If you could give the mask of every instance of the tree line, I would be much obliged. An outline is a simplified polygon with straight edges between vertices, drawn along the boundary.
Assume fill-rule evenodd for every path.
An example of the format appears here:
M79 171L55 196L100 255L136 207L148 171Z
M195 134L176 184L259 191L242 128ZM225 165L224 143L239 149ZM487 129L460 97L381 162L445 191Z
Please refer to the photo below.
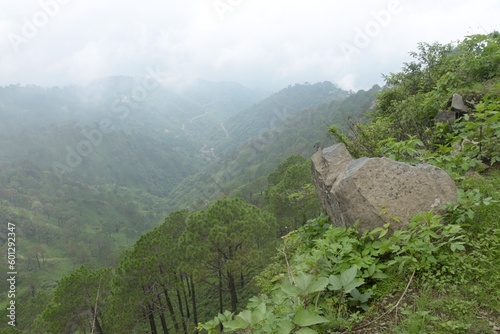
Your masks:
M274 254L281 236L303 224L309 219L318 216L320 206L315 196L309 159L296 155L288 158L268 177L266 190L261 192L261 208L238 197L221 197L202 210L190 211L186 209L171 213L161 225L142 235L133 246L122 253L116 267L92 269L87 266L82 266L59 281L48 304L29 328L36 333L67 333L82 332L105 333L196 333L198 324L227 309L235 312L244 307L247 299L256 293L257 288L252 279L270 262L270 254Z

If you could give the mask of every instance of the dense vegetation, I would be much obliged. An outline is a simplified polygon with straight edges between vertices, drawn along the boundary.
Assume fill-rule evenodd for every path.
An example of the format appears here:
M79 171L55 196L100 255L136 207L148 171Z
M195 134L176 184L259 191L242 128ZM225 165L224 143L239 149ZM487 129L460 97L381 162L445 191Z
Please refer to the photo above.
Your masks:
M177 210L187 207L197 209L204 206L209 202L223 195L227 195L237 189L234 194L254 204L258 204L266 187L267 176L283 161L292 155L301 155L308 158L315 152L314 143L320 142L327 146L333 141L328 132L329 125L333 123L340 124L348 124L350 118L357 118L370 108L380 88L376 85L367 91L360 91L341 99L334 98L330 103L322 103L304 110L277 109L290 94L285 90L276 94L276 103L271 103L271 98L266 99L264 105L268 106L267 124L261 128L254 126L255 121L250 120L251 131L259 135L254 138L249 138L235 151L227 152L202 171L183 180L169 195L171 207ZM328 84L323 83L315 85L305 85L304 100L313 88L329 93L323 88ZM263 111L261 104L243 113L255 113L255 119L261 119ZM294 86L291 90L297 95L299 86ZM281 114L284 110L288 110L286 114Z
M170 183L164 178L141 183L156 174L158 152L142 149L161 137L152 127L163 123L156 118L126 118L131 122L113 134L122 147L136 147L147 161L135 184L101 174L93 180L83 167L78 178L58 178L42 162L41 166L12 154L0 171L2 217L17 222L24 251L20 262L26 275L20 285L17 329L31 333L191 333L196 331L250 333L335 333L354 332L415 333L489 333L499 326L500 310L500 205L500 34L468 36L463 42L452 44L420 44L413 61L404 65L402 71L386 76L387 87L347 94L326 83L288 87L231 119L229 110L222 108L209 130L184 132L196 123L196 112L172 127L180 136L170 138L186 144L183 151L198 168ZM388 225L361 234L354 228L333 227L322 213L315 191L308 158L314 151L315 141L332 142L330 135L343 142L354 156L384 156L413 164L430 163L446 169L460 188L457 203L442 208L444 213L416 212L407 229L388 235ZM438 109L449 109L453 93L462 94L472 110L452 124L433 121ZM141 105L158 117L156 106L177 100L154 94ZM211 102L196 89L189 94L205 105ZM138 159L132 149L120 165ZM111 144L97 147L112 156ZM170 196L164 199L163 183L169 184ZM294 112L274 114L290 104ZM265 123L254 123L252 115L261 121L265 114ZM141 238L125 248L141 232ZM139 130L148 122L150 130ZM56 282L47 276L63 277ZM11 327L0 332L16 332Z
M215 124L257 101L259 96L238 84L201 82L180 93L175 93L159 85L149 90L145 100L134 95L144 81L138 78L117 77L99 80L85 87L48 88L13 85L0 88L0 200L0 221L16 223L17 249L17 267L22 274L16 282L16 296L23 306L18 311L19 320L27 327L43 308L48 295L60 279L83 264L93 268L117 265L121 252L132 245L140 235L152 229L172 211L165 196L183 179L207 165L205 154L198 152L203 136L208 134L203 125ZM2 285L1 308L7 300L5 280ZM0 241L6 252L7 236L2 230ZM205 115L202 125L198 123L197 115ZM200 136L193 139L192 132Z
M34 86L22 87L16 85L0 88L0 112L5 118L2 127L0 159L0 216L2 220L16 223L18 242L17 266L23 274L17 282L16 298L19 302L17 312L18 328L28 330L37 316L42 312L59 280L83 264L90 269L118 266L123 250L131 247L140 235L156 227L163 218L176 209L167 195L173 186L188 175L213 164L219 168L225 165L218 163L217 150L210 149L210 135L221 131L221 123L235 115L237 111L249 107L256 95L236 84L201 82L180 93L171 92L163 88L151 91L143 101L133 101L134 88L140 87L141 80L123 77L102 79L86 87L69 87L49 89ZM276 103L286 103L287 96L312 102L323 93L319 103L340 97L329 94L323 87L334 87L326 82L318 85L294 85L294 95L288 94L286 89L277 94ZM253 185L245 186L241 180L240 194L262 199L267 186L266 172L259 172L263 177ZM53 168L54 162L66 165L68 147L80 155L82 162L71 159L76 165L69 171L59 174ZM322 110L325 119L321 133L325 137L328 121L328 112L334 113L335 103L326 103ZM109 117L113 126L112 131L98 136L99 122ZM83 157L78 150L79 142L93 139L91 153ZM288 121L273 122L273 135L286 128ZM302 144L301 153L309 156L315 137L310 137L308 145ZM287 153L280 153L266 169L271 171ZM265 162L264 151L254 151L255 158ZM233 172L230 176L237 181L246 171ZM1 234L2 247L7 247L6 235ZM272 96L264 105L274 109ZM235 151L239 163L246 161ZM289 150L295 152L298 145L292 145ZM251 106L245 113L254 114ZM253 165L246 163L244 167L257 168ZM281 139L279 146L283 146L286 139ZM213 193L214 198L220 197L220 193ZM312 122L305 127L314 128ZM261 112L267 111L260 105Z
M329 130L357 156L384 156L410 163L431 163L447 170L459 186L458 204L444 207L445 215L429 212L415 213L408 227L387 237L388 225L361 234L354 228L332 227L325 218L317 218L285 237L273 262L256 279L262 293L251 298L247 308L239 313L223 312L200 327L212 332L223 326L225 332L280 333L355 332L359 331L397 333L490 333L498 329L500 314L500 227L498 219L500 212L500 173L498 169L500 157L500 35L496 32L489 35L471 36L456 45L420 44L418 52L412 53L415 61L404 65L402 72L386 76L387 88L378 95L376 106L366 119L355 120L347 127L332 126ZM472 100L470 113L464 115L452 124L435 123L434 118L438 110L449 108L452 93L464 94L466 101Z
M213 312L227 308L236 312L247 298L257 292L252 280L268 263L269 255L274 251L280 236L293 226L302 224L304 220L318 214L319 206L317 199L303 192L312 188L309 168L304 172L307 161L302 157L295 156L282 163L271 176L266 198L277 198L277 204L270 199L268 203L272 212L282 209L278 196L272 193L277 185L295 199L295 205L304 208L309 204L313 211L298 210L277 221L274 215L238 198L222 197L203 210L194 211L182 210L170 214L160 226L145 234L129 249L124 252L115 270L104 268L93 270L83 265L59 282L54 291L52 299L45 302L46 308L36 319L22 318L19 322L32 322L29 329L34 332L53 333L87 331L119 333L157 331L193 332L201 321L208 319ZM30 298L31 303L43 301ZM78 293L78 298L66 297Z

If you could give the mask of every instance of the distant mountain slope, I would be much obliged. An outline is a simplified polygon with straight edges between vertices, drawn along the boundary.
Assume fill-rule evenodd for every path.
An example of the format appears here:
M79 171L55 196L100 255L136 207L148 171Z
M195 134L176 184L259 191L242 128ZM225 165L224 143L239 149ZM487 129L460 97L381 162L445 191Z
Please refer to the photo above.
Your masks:
M250 140L259 136L264 132L275 129L281 125L286 119L304 110L348 96L347 92L340 89L330 82L327 81L314 84L297 84L281 90L249 108L238 113L230 118L224 123L224 127L215 132L210 142L215 148L217 153L223 153L235 150L242 144Z
M248 189L254 192L265 190L267 176L282 161L292 154L311 155L315 140L326 140L327 127L333 122L341 122L366 110L373 100L372 91L350 95L329 83L290 86L258 103L253 92L237 84L201 82L181 92L175 92L162 88L148 92L144 99L136 99L141 80L125 77L101 79L85 87L46 88L13 86L0 88L0 220L14 223L20 241L16 264L23 269L23 282L18 285L19 296L52 288L59 279L82 264L94 267L115 265L121 251L132 244L140 234L157 226L166 215L177 209L198 207L223 194L234 194L246 184L256 184ZM0 234L0 245L5 245L6 239Z
M260 178L265 177L290 155L299 154L309 158L314 152L314 144L319 141L326 145L332 143L332 139L327 136L328 128L333 124L343 125L348 123L350 118L360 118L372 105L375 100L375 95L382 89L377 85L366 91L362 90L345 98L340 97L329 103L325 103L315 107L290 114L287 118L275 122L273 126L265 127L263 132L240 146L238 150L229 151L200 172L183 180L169 195L171 209L192 208L197 208L222 195L228 195L247 183L252 182L262 183L258 189L265 190L267 180L261 182Z
M203 151L210 129L218 126L229 117L257 102L259 95L247 88L235 83L215 83L204 81L197 82L180 92L174 92L162 86L144 86L145 78L117 77L99 79L85 87L44 88L36 86L19 87L14 85L0 88L0 163L14 162L23 159L31 160L37 167L61 175L79 178L88 183L103 182L151 189L154 194L164 194L185 177L199 170L212 155L209 150Z
M236 83L199 82L179 92L159 86L154 89L145 90L143 78L111 77L95 81L85 87L75 86L52 88L13 85L0 88L0 221L15 223L19 243L17 263L23 270L23 281L18 287L19 294L29 293L29 286L37 290L53 287L56 281L81 264L93 266L113 265L122 249L132 244L140 234L157 226L171 210L165 197L179 182L205 167L212 154L203 148L210 129L217 126L231 116L257 102L261 96ZM0 233L0 245L6 246L6 233Z

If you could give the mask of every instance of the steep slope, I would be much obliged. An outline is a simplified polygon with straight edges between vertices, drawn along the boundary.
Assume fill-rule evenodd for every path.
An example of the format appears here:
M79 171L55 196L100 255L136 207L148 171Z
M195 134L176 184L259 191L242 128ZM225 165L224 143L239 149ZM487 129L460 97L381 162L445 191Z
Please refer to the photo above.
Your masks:
M157 226L170 211L165 195L186 177L198 171L206 165L206 158L201 150L208 131L231 115L257 101L258 95L238 84L202 82L178 93L161 86L145 91L143 78L113 77L96 81L85 87L46 88L35 86L16 86L0 87L0 214L0 220L15 224L18 240L17 266L23 270L23 280L16 285L20 296L53 287L60 278L83 263L93 267L113 265L123 249L132 244L140 234ZM7 236L3 231L0 235L0 245L7 247ZM206 106L212 98L216 102Z
M334 100L345 98L349 93L340 89L330 82L326 81L314 84L297 84L286 88L268 97L252 107L238 113L227 120L224 124L224 128L214 134L210 141L218 153L225 153L236 150L242 144L260 136L264 133L279 128L289 118L307 109L313 108L322 104L329 103Z
M141 182L156 184L155 194L164 194L185 177L199 170L206 159L203 149L209 129L217 126L231 115L255 102L257 97L252 91L238 84L202 82L193 85L184 91L177 93L160 86L146 91L143 78L112 77L99 80L85 87L44 88L35 86L22 87L14 86L0 88L0 115L3 121L0 125L0 162L6 163L24 159L32 160L42 170L52 171L59 176L69 176L79 178L88 183L115 183L127 186L141 186Z
M264 127L259 135L240 145L237 151L229 151L202 171L182 181L168 196L173 209L179 209L187 207L198 208L203 206L210 201L222 195L227 195L249 182L260 182L258 178L265 177L275 169L278 164L289 156L295 154L310 156L314 151L314 144L319 141L325 143L331 142L332 139L328 137L328 127L333 123L341 125L345 125L350 122L349 118L356 119L369 109L374 102L376 93L380 91L380 87L375 86L368 91L360 91L345 98L340 97L328 103L288 115L286 119L277 119L271 122L271 126ZM266 183L264 182L253 191L261 191L265 189ZM246 110L248 118L252 111ZM260 116L261 112L254 113ZM293 98L299 98L295 94Z
M406 220L408 226L393 233L389 231L391 226L404 220L403 216L390 216L390 222L370 230L358 230L369 218L358 215L361 223L347 228L343 223L331 224L328 218L320 216L284 237L271 263L254 281L262 288L240 313L214 311L215 318L202 326L209 333L269 332L306 333L498 333L500 310L500 191L500 33L494 32L487 35L467 36L463 41L445 45L420 43L417 52L410 53L415 60L404 64L401 72L387 75L387 88L379 94L375 106L362 122L354 122L349 128L332 127L329 131L359 156L380 156L413 164L431 164L447 171L459 189L456 201L439 207L439 213L431 211L413 212L413 217ZM455 115L460 111L460 118L440 122L435 116L441 109ZM375 170L366 171L365 177L377 177ZM458 96L463 96L465 103L457 104ZM386 191L397 192L396 186Z

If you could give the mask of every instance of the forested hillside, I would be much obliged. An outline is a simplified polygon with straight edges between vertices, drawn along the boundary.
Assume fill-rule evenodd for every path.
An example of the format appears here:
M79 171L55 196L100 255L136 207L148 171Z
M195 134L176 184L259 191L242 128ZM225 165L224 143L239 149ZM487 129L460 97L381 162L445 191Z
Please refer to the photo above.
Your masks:
M244 110L229 118L225 124L225 131L220 133L220 138L215 139L214 146L222 153L230 152L236 150L242 144L263 135L266 132L277 130L283 126L287 119L303 112L304 110L314 108L320 105L329 103L335 100L340 100L348 95L348 93L340 89L330 82L322 82L313 84L305 83L287 87L263 100L246 110Z
M0 88L0 111L3 117L1 137L0 212L2 219L16 224L19 250L17 264L24 273L23 278L17 282L17 294L24 302L18 311L19 320L26 324L18 327L27 329L45 303L40 301L46 299L61 277L83 264L91 268L118 265L120 254L134 243L138 236L155 227L175 209L168 195L177 183L200 170L223 166L217 150L211 146L211 140L224 126L224 122L240 112L255 120L263 117L251 105L259 95L235 83L214 83L202 81L178 93L159 86L142 99L136 96L145 79L122 77L113 77L96 81L85 87L44 88L36 86L23 87L16 85ZM295 99L302 99L308 103L317 104L347 95L328 83L317 85L296 85L287 101L279 91L275 102L292 104ZM242 185L253 176L244 177L246 170L231 174ZM287 153L280 153L264 170L271 171ZM288 126L283 119L273 124L272 131L280 131ZM258 187L259 195L265 191L266 182ZM233 135L244 143L249 137ZM264 162L266 154L259 151L259 159ZM300 153L310 154L303 144ZM229 185L227 193L234 191L236 187ZM272 97L262 104L271 106ZM337 95L326 92L326 88L336 91ZM7 240L4 235L1 242L5 247ZM295 146L288 151L297 151Z
M95 83L92 90L70 87L44 102L56 112L45 120L26 122L22 132L13 120L1 139L12 146L2 152L0 213L5 220L16 222L19 244L18 266L17 329L0 329L0 333L355 333L494 333L500 327L500 205L500 33L474 35L454 44L419 44L411 62L403 64L401 72L385 75L386 86L350 94L327 82L290 86L258 102L250 92L236 85L202 83L188 92L152 91L143 101L131 103L134 79L114 78ZM459 187L457 202L440 208L440 212L415 212L406 229L389 234L389 224L361 233L354 227L334 227L323 213L313 182L310 157L317 149L341 141L355 157L386 157L411 164L429 163L444 169ZM66 163L67 146L77 151L86 130L111 128L111 132L85 140L103 140L69 172L59 176L52 162ZM14 109L36 118L38 103L24 105L14 96L35 93L45 97L42 87L2 87L1 113ZM466 112L452 109L453 94L461 94L467 104ZM77 118L65 117L62 99L74 104ZM441 109L455 116L443 123L435 117ZM106 121L106 106L116 107L120 113ZM17 149L14 137L29 141Z
M389 74L386 78L387 86L377 97L377 103L365 119L353 122L347 127L335 124L328 130L356 156L382 156L412 164L427 163L443 168L451 175L459 188L457 202L441 207L442 213L416 212L406 229L388 234L390 224L360 233L355 227L332 227L327 217L317 217L284 237L272 262L254 279L260 289L241 312L224 311L199 327L211 333L225 332L230 333L351 333L497 333L500 327L500 227L498 218L500 211L500 33L469 36L459 43L446 45L421 43L412 55L414 61L404 64L401 72ZM467 108L456 109L452 99L463 95ZM438 110L448 111L454 118L439 123Z
M238 150L230 150L205 169L196 174L185 179L169 194L170 206L176 209L190 207L199 208L222 195L227 195L235 191L237 195L254 204L260 203L260 195L266 186L266 178L281 162L291 155L297 154L308 157L314 153L317 142L327 145L333 142L328 133L328 127L333 123L347 125L367 111L374 102L376 93L381 89L376 85L367 91L361 90L346 97L347 93L337 90L332 90L338 95L331 97L332 87L330 83L319 83L321 84L290 87L268 98L263 102L243 112L249 129L256 136L241 142ZM325 96L329 96L330 102L325 104L322 99L307 108L294 110L286 105L293 105L298 96L304 96L305 101L311 92L315 90L326 92ZM298 94L298 87L304 87L303 94ZM284 100L284 97L293 96L292 100ZM277 106L281 105L286 107L277 110ZM245 124L240 120L241 127ZM261 127L254 125L259 123Z
M12 85L0 88L0 209L0 220L17 224L17 265L23 276L17 283L17 296L22 300L50 292L59 279L82 264L93 268L116 265L122 251L132 245L140 235L154 228L171 212L166 196L181 180L206 166L214 155L202 151L210 129L234 114L258 101L260 95L235 83L199 82L177 93L151 81L145 90L144 82L152 78L111 77L98 80L84 87L72 86L57 88ZM7 248L7 235L2 233L0 241Z
M128 186L139 186L149 183L148 190L154 194L165 194L185 177L201 169L213 156L200 150L206 143L211 127L218 126L227 118L257 101L257 96L249 90L239 85L201 82L177 94L157 83L144 86L151 78L112 77L97 81L85 87L44 88L34 86L26 87L12 86L0 88L0 114L4 120L0 126L2 146L0 161L5 162L27 159L33 160L40 169L53 171L58 176L76 177L88 183L115 183ZM130 159L135 162L132 170L127 169Z

